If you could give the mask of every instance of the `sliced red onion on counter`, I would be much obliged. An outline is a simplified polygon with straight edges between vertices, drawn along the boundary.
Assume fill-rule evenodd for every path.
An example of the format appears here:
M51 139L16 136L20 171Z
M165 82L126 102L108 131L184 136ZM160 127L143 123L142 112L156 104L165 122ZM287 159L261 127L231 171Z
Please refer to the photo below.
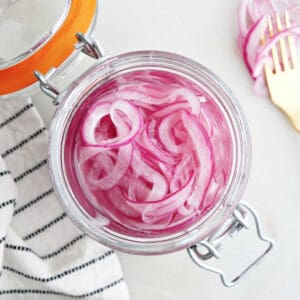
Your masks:
M296 41L296 46L299 52L300 50L300 0L242 0L239 11L239 30L240 32L238 42L239 47L246 65L255 83L255 90L257 94L266 95L267 93L267 89L264 74L264 65L267 64L272 68L274 67L271 55L271 49L282 37L290 35L294 36ZM278 13L283 19L285 11L288 11L291 21L291 27L282 31L279 34L275 29L275 33L271 38L268 32L268 27L267 16L270 16L274 19L275 14ZM261 38L264 34L266 38L266 43L262 44ZM284 18L281 23L285 24ZM272 27L276 28L275 22Z
M232 146L229 127L219 106L195 83L183 77L164 71L146 70L127 73L97 88L85 101L74 117L69 128L68 137L69 142L68 154L72 155L74 176L86 199L80 197L79 202L87 212L95 218L95 210L105 226L122 233L129 231L138 236L152 233L156 235L183 230L190 224L198 221L217 204L231 174L232 156Z

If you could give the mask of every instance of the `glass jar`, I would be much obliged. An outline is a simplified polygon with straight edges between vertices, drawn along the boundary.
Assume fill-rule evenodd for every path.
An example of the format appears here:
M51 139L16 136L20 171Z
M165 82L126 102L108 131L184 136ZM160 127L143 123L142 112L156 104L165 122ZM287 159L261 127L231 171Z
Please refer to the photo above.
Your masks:
M37 81L39 81L42 91L53 99L54 104L58 106L51 125L48 158L50 173L56 195L70 217L81 229L98 242L114 249L128 253L142 255L158 255L186 249L192 260L200 267L219 274L224 286L232 286L249 270L265 256L273 247L273 242L262 235L257 215L249 205L240 201L249 176L251 155L251 143L246 120L233 94L219 78L203 66L187 58L170 53L153 51L146 51L127 53L110 58L105 55L92 36L94 26L97 20L97 0L66 0L62 6L62 11L56 14L56 18L49 22L51 29L45 32L43 28L34 35L33 44L28 50L21 49L12 57L4 57L0 63L0 99L34 96L37 92ZM68 176L64 156L64 151L66 144L66 134L72 118L90 94L98 87L118 76L134 70L161 70L180 75L196 84L210 96L223 114L229 128L233 147L233 157L230 177L215 206L200 220L181 231L159 237L138 237L127 234L121 234L101 225L96 218L92 218L79 204L76 195L76 188ZM248 229L251 218L254 222L259 238L268 244L266 250L239 275L232 280L228 280L222 270L207 265L206 261L213 257L219 257L220 241L228 235L232 236L244 228ZM81 53L100 60L73 82L72 71L76 66L81 70L80 60L84 57ZM62 93L58 89L66 86L72 82ZM12 4L8 1L5 10Z
M235 284L242 275L237 276L234 280L228 281L221 270L216 270L204 264L205 259L219 255L218 249L221 238L227 235L248 227L247 218L253 216L260 238L269 244L266 252L257 259L251 266L260 260L265 254L271 250L273 243L261 235L257 216L251 207L246 204L240 202L249 176L251 153L251 145L249 132L245 118L233 94L221 80L205 67L187 58L167 52L147 51L141 51L123 54L111 58L107 58L92 67L75 81L62 93L55 100L59 105L51 125L49 148L49 162L50 172L55 191L64 208L73 221L85 232L95 240L109 247L126 253L142 255L156 255L168 253L188 248L189 254L194 261L202 267L220 274L223 282L227 287ZM120 233L98 224L97 219L90 216L79 203L77 195L78 185L74 185L68 173L65 157L66 138L69 126L75 114L93 91L113 79L133 71L144 71L146 70L157 70L177 74L197 84L217 105L222 112L230 129L233 152L233 159L231 169L231 174L224 191L213 208L197 223L182 231L160 237L137 237L133 235Z

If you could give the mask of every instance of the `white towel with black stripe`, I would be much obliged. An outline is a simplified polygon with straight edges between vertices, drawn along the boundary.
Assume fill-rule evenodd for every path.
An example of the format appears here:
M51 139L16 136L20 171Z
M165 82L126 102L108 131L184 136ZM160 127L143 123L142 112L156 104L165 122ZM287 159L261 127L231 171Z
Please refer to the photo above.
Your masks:
M81 232L68 218L55 197L48 174L47 163L46 159L48 134L38 113L29 99L17 99L0 102L0 248L0 299L82 299L125 300L129 299L127 288L123 280L121 269L116 254L112 250L100 245Z

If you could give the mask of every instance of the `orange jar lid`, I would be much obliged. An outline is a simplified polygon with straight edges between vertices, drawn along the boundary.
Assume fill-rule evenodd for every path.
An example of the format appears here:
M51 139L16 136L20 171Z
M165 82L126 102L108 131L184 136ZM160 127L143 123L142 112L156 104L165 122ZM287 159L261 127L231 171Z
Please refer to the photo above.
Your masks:
M87 33L93 22L97 9L97 0L72 0L68 14L61 26L51 38L41 47L31 55L15 64L0 70L0 96L16 92L25 88L38 81L34 75L35 70L45 73L52 67L57 68L65 62L75 50L75 45L78 41L76 37L76 32Z

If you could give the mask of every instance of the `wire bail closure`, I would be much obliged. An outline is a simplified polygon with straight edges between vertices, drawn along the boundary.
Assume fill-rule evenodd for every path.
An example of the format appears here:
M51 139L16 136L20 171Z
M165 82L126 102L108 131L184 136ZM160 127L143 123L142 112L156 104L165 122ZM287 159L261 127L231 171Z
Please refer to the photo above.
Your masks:
M55 74L56 70L56 68L52 68L44 75L38 71L35 71L34 74L40 83L40 87L41 89L45 94L53 99L53 103L54 105L58 105L58 103L57 99L59 95L59 91L58 90L53 84L49 82L50 78Z
M78 50L87 55L95 59L108 58L108 56L104 54L104 52L93 37L77 32L76 36L79 42L79 43L75 45L76 50ZM43 93L52 98L54 106L59 104L58 98L60 93L56 87L50 82L51 77L53 77L57 69L52 67L45 75L36 70L34 74L40 83L40 87Z
M79 32L76 34L77 40L78 38L79 43L75 45L76 50L80 50L85 54L95 59L99 59L104 57L105 55L103 49L102 49L94 38Z
M187 250L188 254L195 264L204 269L219 275L224 286L229 287L235 286L244 276L251 269L256 265L271 251L274 246L274 244L272 240L264 236L262 232L259 217L253 208L245 203L240 203L233 213L231 219L217 230L217 231L206 240L201 241ZM213 257L220 259L221 257L220 253L221 247L221 240L226 236L234 237L241 229L250 229L248 222L248 215L253 218L258 237L262 241L268 244L267 249L260 255L247 267L238 275L232 280L227 280L224 271L218 268L206 264L205 261ZM205 253L201 252L199 248L207 250Z

